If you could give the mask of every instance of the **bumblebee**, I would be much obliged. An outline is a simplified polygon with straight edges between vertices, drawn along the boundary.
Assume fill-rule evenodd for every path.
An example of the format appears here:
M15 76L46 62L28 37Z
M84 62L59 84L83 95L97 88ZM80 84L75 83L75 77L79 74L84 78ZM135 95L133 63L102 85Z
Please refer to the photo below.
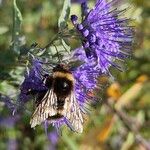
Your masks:
M47 75L43 81L48 90L38 94L38 96L36 102L37 103L36 108L31 118L30 123L32 128L40 124L46 120L50 121L51 122L57 121L59 119L65 118L72 129L73 130L80 133L83 131L83 117L77 100L74 92L75 80L72 74L66 66L64 65L59 64L54 68L53 69L52 75Z

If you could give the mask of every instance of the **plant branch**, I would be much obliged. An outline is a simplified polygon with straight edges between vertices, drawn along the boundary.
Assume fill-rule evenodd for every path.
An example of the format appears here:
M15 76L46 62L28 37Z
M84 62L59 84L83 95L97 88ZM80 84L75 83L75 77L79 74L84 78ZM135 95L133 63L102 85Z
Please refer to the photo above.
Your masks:
M130 131L134 133L136 143L140 143L147 149L145 150L150 150L150 143L143 137L142 136L138 131L137 124L139 123L135 122L136 121L130 118L130 117L126 115L126 113L120 110L118 110L111 105L107 99L104 103L105 103L114 114L116 114L123 123L125 127L126 127L128 131Z
M42 48L44 50L48 48L53 44L55 40L57 40L61 33L62 32L58 32L50 41L46 46Z

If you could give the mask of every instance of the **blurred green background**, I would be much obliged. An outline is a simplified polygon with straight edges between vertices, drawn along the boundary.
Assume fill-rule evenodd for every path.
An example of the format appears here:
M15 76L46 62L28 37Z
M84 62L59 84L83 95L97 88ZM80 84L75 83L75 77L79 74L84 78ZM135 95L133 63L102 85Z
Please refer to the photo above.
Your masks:
M111 84L105 76L99 78L100 84L109 85L102 90L97 90L98 94L102 97L102 101L98 104L94 105L90 115L86 117L84 125L84 132L81 134L74 133L64 126L62 129L62 135L58 136L50 126L48 136L47 138L43 127L39 126L35 130L31 129L29 124L30 114L28 113L24 113L19 116L16 112L15 116L11 116L11 111L4 106L4 102L0 101L0 150L51 150L55 149L62 150L147 150L150 145L150 83L149 79L150 71L150 0L130 0L130 1L124 0L116 0L119 8L121 4L129 7L125 15L133 19L131 23L135 28L134 43L132 52L133 54L132 58L128 60L126 65L128 69L124 72L114 71L113 75L116 79ZM58 30L57 25L57 21L61 12L63 0L18 0L17 5L21 12L23 18L19 37L19 41L20 45L24 45L22 49L28 48L32 43L37 42L41 47L47 44L51 37L56 34ZM13 16L13 0L0 0L0 93L4 94L16 99L20 83L23 81L24 67L18 63L16 54L12 53L10 46L12 38L12 33L14 33ZM79 4L73 2L71 9L71 13L79 14L80 8ZM90 5L93 6L93 1L90 1ZM76 43L72 42L74 46Z

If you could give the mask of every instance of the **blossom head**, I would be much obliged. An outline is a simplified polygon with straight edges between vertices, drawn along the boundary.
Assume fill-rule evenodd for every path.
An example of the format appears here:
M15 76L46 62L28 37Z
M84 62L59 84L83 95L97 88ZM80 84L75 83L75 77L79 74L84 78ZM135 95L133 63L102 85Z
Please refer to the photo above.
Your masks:
M97 68L103 73L109 73L109 67L112 66L116 67L119 69L121 69L119 65L115 63L114 64L115 60L121 60L128 57L129 55L132 43L132 30L128 25L128 19L125 19L120 17L121 13L122 12L116 9L112 9L113 1L111 2L105 2L105 0L98 0L95 6L92 10L89 10L86 4L82 5L82 11L85 12L83 17L83 21L80 23L71 19L75 27L81 36L82 45L85 51L86 56L89 60L89 64L92 58L93 59L97 60ZM77 18L75 16L75 14L73 18Z
M37 93L41 91L43 91L47 89L45 85L43 83L42 78L43 80L42 69L42 62L37 59L33 59L32 64L32 66L28 72L26 73L25 78L20 88L21 92L19 96L20 101L25 102L26 102L30 99L31 93L33 93L31 94Z

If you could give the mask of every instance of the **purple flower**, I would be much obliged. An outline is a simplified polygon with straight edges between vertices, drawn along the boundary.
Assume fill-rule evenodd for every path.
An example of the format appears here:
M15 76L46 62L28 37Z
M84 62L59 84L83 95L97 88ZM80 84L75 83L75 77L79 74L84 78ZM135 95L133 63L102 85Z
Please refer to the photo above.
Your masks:
M21 92L19 96L19 100L23 102L27 102L30 98L31 94L35 94L41 91L47 90L46 86L43 84L43 80L42 80L44 75L42 73L42 62L37 59L33 59L32 64L32 66L28 73L25 76L25 78L20 88Z
M82 19L84 20L80 23L77 22L78 18L76 15L72 15L71 18L72 22L77 30L81 36L83 48L84 48L87 59L88 58L86 63L90 64L91 62L95 61L94 66L94 71L99 70L103 73L109 73L109 66L113 66L121 70L122 69L118 64L114 62L122 60L121 61L129 56L130 51L132 44L132 28L128 27L128 23L129 19L121 18L121 13L123 12L114 8L113 7L113 3L114 5L115 1L109 2L105 2L105 0L98 0L95 6L92 10L88 10L86 3L82 3L82 11L84 15Z
M48 135L49 139L53 145L56 145L58 141L58 135L57 131L54 130L54 131L49 132Z
M82 109L85 113L86 111L85 107L84 107L89 100L92 102L96 100L96 98L89 93L93 93L93 91L97 86L97 77L101 75L102 74L100 69L98 68L97 67L95 58L91 59L90 64L88 59L89 58L87 58L83 48L82 47L80 48L75 49L72 55L73 59L77 59L85 63L83 63L83 64L78 67L74 70L71 71L74 76L75 80L76 80L75 85L75 91L76 97L80 106L81 110Z
M20 116L16 115L17 116L13 116L7 117L9 116L3 117L5 116L0 116L0 126L7 127L8 128L13 127L20 118Z
M59 136L57 131L55 130L51 130L53 131L50 131L47 135L50 142L47 146L46 149L49 150L57 150L58 148L57 149L58 146L57 145L59 140Z
M6 107L12 111L14 110L15 106L15 105L11 99L11 98L0 93L0 101L2 101L5 105Z

